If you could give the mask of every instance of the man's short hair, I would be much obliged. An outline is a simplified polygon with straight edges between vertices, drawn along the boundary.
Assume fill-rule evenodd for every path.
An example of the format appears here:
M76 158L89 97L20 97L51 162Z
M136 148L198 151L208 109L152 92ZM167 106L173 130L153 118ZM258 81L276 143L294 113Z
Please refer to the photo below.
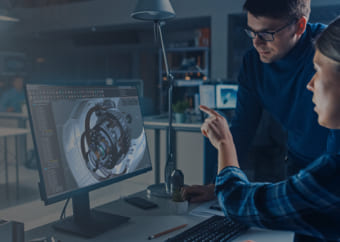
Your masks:
M310 0L246 0L243 6L243 10L247 11L256 17L261 17L278 18L282 19L284 18L289 19L293 19L297 20L304 16L308 19L310 14Z

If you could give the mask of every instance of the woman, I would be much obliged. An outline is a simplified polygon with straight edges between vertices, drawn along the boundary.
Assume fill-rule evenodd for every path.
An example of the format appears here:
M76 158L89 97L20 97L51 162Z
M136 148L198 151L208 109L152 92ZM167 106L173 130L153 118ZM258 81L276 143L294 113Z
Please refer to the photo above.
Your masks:
M263 227L272 229L289 230L306 236L299 237L299 241L340 241L340 154L325 154L297 174L284 181L277 183L250 183L245 174L240 170L232 137L226 120L216 112L202 105L201 110L211 115L205 121L201 128L202 132L218 150L218 175L216 179L216 184L215 192L225 213L236 220L251 226ZM313 100L320 125L332 129L340 129L340 17L328 26L316 41L316 52L313 60L316 72L312 79L306 87L313 92Z

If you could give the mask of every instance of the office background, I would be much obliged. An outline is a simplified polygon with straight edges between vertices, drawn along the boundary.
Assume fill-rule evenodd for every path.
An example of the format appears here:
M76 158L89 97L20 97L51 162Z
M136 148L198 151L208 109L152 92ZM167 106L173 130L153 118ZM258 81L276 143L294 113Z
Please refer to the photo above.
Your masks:
M143 80L144 114L159 114L162 108L159 104L160 65L158 45L153 40L152 24L137 22L129 17L138 0L82 0L78 1L56 0L41 1L19 0L1 1L0 8L7 8L11 14L20 18L20 22L0 22L0 81L4 83L1 92L10 86L12 76L19 74L25 75L27 81L43 83L77 84L84 83L90 85L107 84L108 80ZM196 46L195 40L199 30L208 28L210 32L209 43L207 47L208 59L204 61L208 68L207 79L214 81L235 81L235 74L238 70L237 64L242 54L234 51L243 49L234 43L244 40L246 36L241 36L239 30L243 20L242 11L243 1L221 0L171 0L177 16L165 26L164 31L166 46L177 48L188 48ZM0 215L10 219L21 220L32 227L57 219L62 203L46 208L40 200L38 188L38 174L34 167L26 167L23 159L20 164L20 198L15 197L13 191L7 196L2 196L0 200ZM203 139L199 131L195 132L178 132L176 145L178 165L184 172L186 184L203 183ZM123 189L113 186L94 192L94 204L100 204L141 189L154 182L153 172L125 181ZM324 9L329 8L340 13L339 9L329 6L339 6L339 0L312 0L312 12L332 15ZM14 145L9 145L10 179L10 188L15 189L14 163ZM163 170L165 157L165 132L161 131L161 171ZM150 128L147 132L151 156L154 157L154 130ZM1 127L18 127L17 121L0 118ZM4 171L1 167L1 180L0 184L1 194L5 194ZM266 146L264 136L260 133L257 139L261 146ZM29 135L27 141L27 150L34 148ZM270 173L272 169L265 169L261 174ZM3 161L3 153L1 148L0 160ZM253 175L251 166L248 174ZM43 218L36 218L38 213ZM15 140L8 140L13 144Z

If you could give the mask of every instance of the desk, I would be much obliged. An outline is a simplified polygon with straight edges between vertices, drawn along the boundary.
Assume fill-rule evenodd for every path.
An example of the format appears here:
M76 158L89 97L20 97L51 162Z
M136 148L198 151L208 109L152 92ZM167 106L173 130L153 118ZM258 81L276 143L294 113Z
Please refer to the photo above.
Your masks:
M0 112L0 119L14 119L18 121L18 127L21 128L26 128L26 122L28 119L28 114L24 113L6 112Z
M20 146L18 140L18 138L22 137L26 138L26 136L30 131L29 129L17 128L6 128L0 127L0 137L4 139L4 156L5 172L5 176L6 188L7 196L9 195L9 191L8 170L8 161L7 142L7 138L13 136L11 137L15 137L16 155L16 194L18 199L19 197L19 163L20 155L19 157L20 150Z
M0 112L0 119L5 119L16 120L17 122L17 127L20 128L27 128L27 121L29 118L27 113L23 113L7 112ZM22 154L24 154L26 158L27 154L27 142L26 137L21 136L20 139L19 139L23 148L23 150Z
M148 236L182 224L189 224L186 228L165 235L151 241L162 241L183 231L204 220L203 218L189 215L174 215L169 208L170 204L169 200L161 198L151 197L150 199L158 204L159 208L148 210L143 210L132 206L128 204L122 199L98 207L99 210L130 217L130 221L124 224L96 237L91 239L87 239L56 231L52 228L52 224L48 224L25 232L25 238L27 242L32 239L47 236L54 236L55 239L64 242L99 241L148 241ZM250 239L260 242L289 242L293 241L293 233L291 232L274 231L259 229L251 229L247 232L234 240L239 242ZM135 195L146 197L146 192L144 191ZM190 205L190 210L196 205Z

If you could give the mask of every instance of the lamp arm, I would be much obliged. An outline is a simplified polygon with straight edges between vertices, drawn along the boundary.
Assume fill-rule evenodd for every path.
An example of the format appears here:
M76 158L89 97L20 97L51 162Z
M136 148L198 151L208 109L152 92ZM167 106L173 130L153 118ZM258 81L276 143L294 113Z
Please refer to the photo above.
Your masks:
M169 73L169 69L166 55L166 51L165 50L163 38L161 26L161 22L157 21L155 23L157 27L159 35L161 47L165 69L167 77L168 77L172 74Z
M167 59L162 33L161 25L159 21L156 21L155 24L157 27L160 40L161 47L163 58L166 73L167 79L169 83L168 96L168 126L167 141L168 139L167 147L168 155L165 167L165 171L164 172L166 189L169 193L170 189L170 177L172 172L176 167L175 161L173 155L173 143L172 120L173 114L172 110L173 88L173 84L174 78L172 74L170 73L168 65Z

